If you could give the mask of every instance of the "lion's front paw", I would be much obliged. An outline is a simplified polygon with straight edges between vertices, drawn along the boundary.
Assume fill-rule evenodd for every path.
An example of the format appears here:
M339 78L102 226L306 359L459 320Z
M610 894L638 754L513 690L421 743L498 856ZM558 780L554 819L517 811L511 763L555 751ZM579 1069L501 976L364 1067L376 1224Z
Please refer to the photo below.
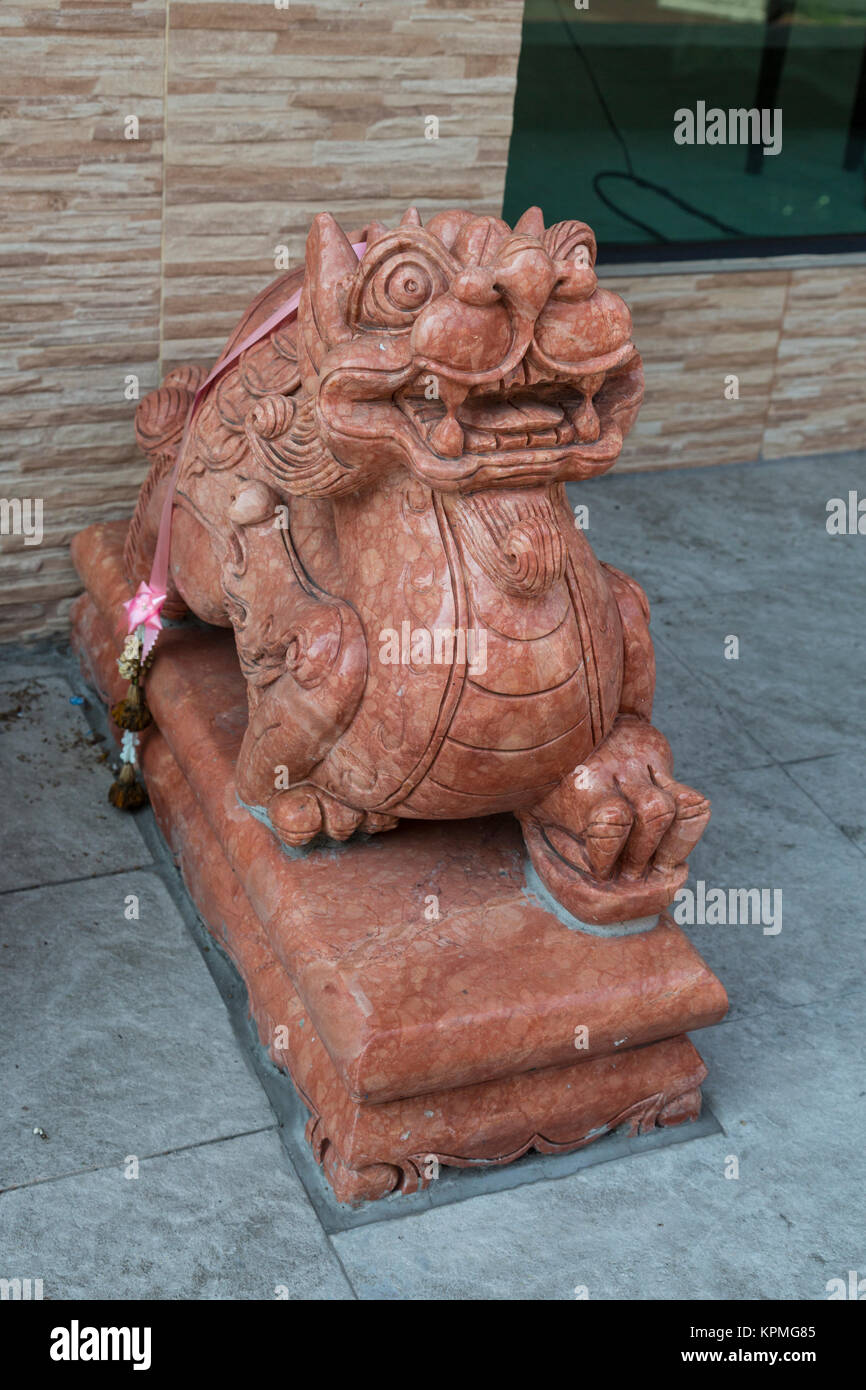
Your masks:
M370 834L394 828L398 823L396 817L354 809L320 788L308 784L285 791L272 799L267 808L271 827L282 842L294 848L303 847L320 836L340 841L348 840L356 830Z
M670 749L663 736L645 721L624 715L602 745L543 800L520 815L529 854L539 876L562 905L583 921L600 925L655 914L667 907L687 877L686 859L705 829L710 815L709 802L697 792L673 779Z

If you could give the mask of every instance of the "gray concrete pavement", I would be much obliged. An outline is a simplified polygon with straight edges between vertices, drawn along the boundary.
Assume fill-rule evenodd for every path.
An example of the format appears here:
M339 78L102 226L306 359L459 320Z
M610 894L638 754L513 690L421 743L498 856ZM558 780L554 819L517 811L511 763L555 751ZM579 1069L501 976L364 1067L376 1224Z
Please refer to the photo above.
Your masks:
M765 922L685 926L732 996L729 1020L695 1037L711 1071L706 1094L724 1132L401 1218L331 1234L324 1231L281 1145L277 1119L205 961L136 821L114 815L104 802L108 773L80 706L68 703L82 685L60 652L8 653L0 671L0 762L6 801L0 879L0 1031L5 1092L0 1139L0 1276L43 1278L46 1297L571 1300L584 1288L591 1299L824 1299L828 1280L866 1271L863 1210L864 889L866 885L863 610L866 536L830 537L825 526L827 500L865 485L863 456L610 477L573 491L590 509L589 538L600 557L635 575L651 597L659 670L656 721L675 746L678 774L711 794L714 818L692 858L691 888L781 892L781 931ZM739 640L738 660L724 656L731 636Z

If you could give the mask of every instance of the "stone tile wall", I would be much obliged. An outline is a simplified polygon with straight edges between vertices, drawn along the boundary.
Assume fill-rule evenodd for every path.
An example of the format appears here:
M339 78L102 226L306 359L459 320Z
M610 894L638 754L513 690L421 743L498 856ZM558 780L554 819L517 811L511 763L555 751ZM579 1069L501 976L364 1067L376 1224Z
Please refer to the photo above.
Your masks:
M347 227L373 216L392 221L413 201L424 215L455 204L498 213L503 193L522 18L522 0L409 0L290 0L285 9L267 0L9 0L0 10L4 73L0 112L0 505L43 501L43 540L36 546L10 531L15 515L7 509L0 518L0 639L40 636L65 629L69 604L79 586L68 556L68 539L82 524L129 514L145 467L133 441L134 384L142 395L180 361L214 359L248 301L274 275L277 247L298 258L311 216L326 207ZM770 267L755 271L610 276L632 307L648 383L646 403L618 467L629 470L745 460L850 448L862 443L863 316L866 305L866 266L795 271ZM739 376L739 400L725 400L724 378ZM439 120L439 140L424 138L428 117ZM137 139L127 138L130 117L138 118Z

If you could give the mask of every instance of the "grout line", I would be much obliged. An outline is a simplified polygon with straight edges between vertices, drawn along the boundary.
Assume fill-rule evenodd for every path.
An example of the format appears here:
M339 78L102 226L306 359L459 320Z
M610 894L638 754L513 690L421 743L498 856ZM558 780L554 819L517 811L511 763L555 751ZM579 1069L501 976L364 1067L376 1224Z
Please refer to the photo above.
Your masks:
M782 1014L803 1009L816 1009L828 1004L840 1003L848 999L861 997L864 992L864 984L858 983L847 989L831 995L822 994L814 999L798 1002L772 1002L760 1012L743 1012L732 1016L730 1012L716 1024L711 1025L712 1028L722 1028L756 1022L776 1014Z
M728 711L722 703L722 695L716 684L716 678L710 676L703 670L695 671L677 649L662 634L656 633L653 637L654 644L660 645L683 669L692 680L703 686L707 693L721 710L724 715L728 717ZM746 734L766 758L766 762L727 768L711 775L727 776L781 765L771 751L765 747L750 729L745 729Z
M808 790L793 777L786 764L780 764L780 769L798 791L806 797L840 836L859 853L866 856L866 846L860 844L845 832L843 828L833 820L830 815ZM824 757L831 757L838 756L838 754L829 754L827 755L820 755L813 759L804 759L796 760L792 765L820 760Z
M775 395L778 375L779 358L785 327L793 270L789 267L785 275L783 301L779 321L777 338L770 366L770 376L765 408L761 422L758 450L758 457L760 461L768 460L765 451L765 444L769 418Z
M270 1133L277 1127L276 1123L246 1131L242 1131L193 1142L143 1155L135 1155L140 1163L177 1155L213 1145L262 1133ZM15 1183L0 1188L0 1196L13 1192L63 1181L86 1174L109 1171L123 1166L123 1160L119 1159L112 1163L98 1163L47 1177L34 1179L28 1182Z
M331 1250L332 1254L338 1265L345 1279L355 1301L362 1301L361 1296L350 1277L340 1253L334 1242L334 1234L346 1234L343 1232L338 1232L330 1233L325 1230L325 1237ZM318 1212L316 1214L318 1220Z
M848 751L846 748L841 748L828 753L817 755L811 755L799 758L787 759L778 759L780 767L796 766L805 763L825 760L836 757Z
M150 871L156 869L155 861L151 858L150 862L140 865L126 865L114 870L107 870L96 873L88 873L59 880L46 881L0 889L0 898L17 893L36 892L41 890L69 886L87 882L96 882L117 877L123 874L130 874Z

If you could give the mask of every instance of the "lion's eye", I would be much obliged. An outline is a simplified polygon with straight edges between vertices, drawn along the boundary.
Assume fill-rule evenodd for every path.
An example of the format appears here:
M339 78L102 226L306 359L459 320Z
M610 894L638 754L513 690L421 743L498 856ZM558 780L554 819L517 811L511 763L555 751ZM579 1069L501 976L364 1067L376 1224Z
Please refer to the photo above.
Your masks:
M403 265L396 268L387 279L385 286L386 297L398 308L404 310L418 309L429 299L432 292L432 283L427 270L421 265Z
M410 328L421 309L434 297L446 288L446 279L439 267L426 261L413 252L401 252L384 260L369 277L360 289L357 308L357 321L360 326L374 328Z

